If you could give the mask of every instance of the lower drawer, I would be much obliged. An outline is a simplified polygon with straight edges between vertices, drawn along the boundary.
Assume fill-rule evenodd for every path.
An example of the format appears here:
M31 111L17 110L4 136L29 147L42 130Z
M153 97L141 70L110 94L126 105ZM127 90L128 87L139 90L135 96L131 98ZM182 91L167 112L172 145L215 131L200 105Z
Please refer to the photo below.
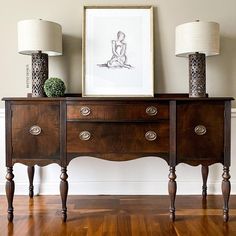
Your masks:
M67 125L67 153L113 153L168 153L169 149L169 127L168 122L156 123L98 123L90 123L68 122Z

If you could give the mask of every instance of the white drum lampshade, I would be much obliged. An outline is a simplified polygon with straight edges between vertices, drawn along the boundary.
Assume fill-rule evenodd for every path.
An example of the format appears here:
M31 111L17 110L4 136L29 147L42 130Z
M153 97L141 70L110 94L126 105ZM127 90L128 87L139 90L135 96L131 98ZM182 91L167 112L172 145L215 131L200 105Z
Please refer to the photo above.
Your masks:
M190 86L189 97L205 97L206 95L205 60L205 56L209 56L218 55L220 50L220 28L218 23L212 22L205 22L197 21L183 24L176 27L175 44L175 55L182 57L189 57L189 77Z
M55 56L62 55L62 26L54 22L47 21L39 19L33 19L31 20L25 20L18 22L18 53L26 55L32 55L32 97L40 97L44 96L43 86L45 81L48 77L48 56Z

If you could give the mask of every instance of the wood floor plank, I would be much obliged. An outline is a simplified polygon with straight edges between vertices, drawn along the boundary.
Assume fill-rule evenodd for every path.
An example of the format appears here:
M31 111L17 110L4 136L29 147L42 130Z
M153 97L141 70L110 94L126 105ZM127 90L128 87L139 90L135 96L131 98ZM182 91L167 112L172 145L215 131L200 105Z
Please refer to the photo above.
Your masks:
M118 230L117 235L120 236L132 236L131 223L131 216L125 213L121 214L118 214L117 220Z
M101 215L97 216L93 216L87 217L88 225L88 231L87 235L90 236L98 236L103 235L103 225L104 217Z
M144 215L137 214L135 215L131 215L131 227L132 235L139 236L148 236L148 232L147 229Z
M173 236L177 236L177 234L173 223L169 221L168 217L170 216L166 215L166 216L161 215L162 216L158 215L151 217L149 221L149 226L151 229L152 230L148 232L150 232L149 235L154 236L158 235L159 236L165 236L169 235Z
M230 201L230 219L228 223L224 223L222 217L222 196L208 196L207 201L203 203L201 196L177 196L176 203L176 221L173 223L169 221L169 215L168 211L169 203L169 196L68 196L68 220L65 224L61 222L61 203L60 196L37 196L30 200L27 196L15 196L14 201L14 213L15 217L13 223L8 223L7 218L7 202L5 196L0 196L0 236L72 236L174 236L236 236L236 196L231 196Z
M103 229L103 234L101 235L106 236L111 236L109 235L117 236L118 232L117 225L117 215L111 215L109 214L104 216Z

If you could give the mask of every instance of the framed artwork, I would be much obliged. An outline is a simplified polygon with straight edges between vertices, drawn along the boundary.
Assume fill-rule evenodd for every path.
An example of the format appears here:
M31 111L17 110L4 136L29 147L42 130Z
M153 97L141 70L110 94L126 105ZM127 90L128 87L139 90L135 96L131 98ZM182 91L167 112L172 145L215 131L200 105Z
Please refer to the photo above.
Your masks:
M152 6L92 6L84 6L83 34L83 81L82 96L87 97L153 97L154 93L154 80L153 57L153 10Z

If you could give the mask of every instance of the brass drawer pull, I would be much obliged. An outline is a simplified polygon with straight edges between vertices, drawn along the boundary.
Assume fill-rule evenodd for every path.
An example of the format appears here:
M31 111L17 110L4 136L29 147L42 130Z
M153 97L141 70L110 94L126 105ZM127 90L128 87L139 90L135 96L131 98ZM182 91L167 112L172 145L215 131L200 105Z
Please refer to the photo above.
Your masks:
M89 107L85 106L83 106L82 108L81 106L80 113L82 116L87 116L91 114L91 109Z
M35 125L34 125L30 127L29 132L30 134L36 136L40 134L42 130L39 126Z
M195 133L200 136L206 134L207 130L205 126L201 125L199 125L195 127L194 130Z
M157 113L157 108L153 106L150 106L146 108L146 114L150 116L155 116Z
M80 131L79 137L82 141L86 141L90 139L91 137L91 133L88 131L82 131L81 133Z
M151 141L152 141L156 140L157 136L156 132L152 131L149 131L145 133L145 136L146 140Z

